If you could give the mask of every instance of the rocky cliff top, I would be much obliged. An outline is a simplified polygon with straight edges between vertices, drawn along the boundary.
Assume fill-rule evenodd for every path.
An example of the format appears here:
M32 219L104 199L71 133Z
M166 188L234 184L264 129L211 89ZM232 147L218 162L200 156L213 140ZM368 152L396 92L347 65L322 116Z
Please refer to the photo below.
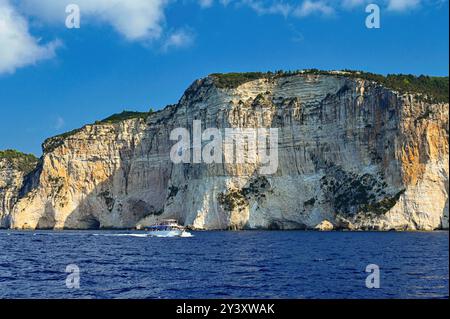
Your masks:
M85 125L84 127L77 129L46 139L42 145L43 152L48 153L52 151L63 143L65 139L78 133L82 130L89 126L96 125L111 125L119 123L127 120L131 120L140 119L144 120L155 111L151 110L148 112L144 112L126 111L126 110L120 113L114 114L102 120L96 122L92 124Z
M19 171L23 173L23 174L27 174L33 170L36 166L39 160L32 154L27 154L14 150L5 150L0 152L0 160L1 166L5 167L7 166Z
M449 76L445 77L427 76L423 75L417 76L409 74L393 74L383 75L360 71L347 70L339 71L327 71L315 69L309 69L307 70L267 72L266 73L260 72L213 74L209 75L214 81L215 85L219 88L236 88L243 84L254 80L265 79L272 79L303 75L318 75L343 77L373 81L386 87L404 94L408 93L421 95L432 102L436 103L440 102L449 103Z
M448 102L448 78L422 77L403 75L382 76L352 71L328 71L309 70L292 72L214 74L196 81L189 87L176 105L171 105L157 112L124 112L45 141L43 155L35 172L23 180L19 173L12 183L10 169L0 176L7 186L0 194L0 226L21 229L75 229L128 228L155 223L162 218L174 218L184 225L202 229L313 229L327 221L336 229L406 230L428 230L448 228ZM256 162L236 163L173 163L169 155L175 143L169 138L174 128L182 127L192 132L194 120L199 120L205 128L276 128L279 134L277 149L272 159L277 171L261 174L262 160L256 156Z
M327 71L315 69L307 69L309 70L262 72L230 73L214 73L205 78L197 80L187 89L177 105L170 105L161 111L138 112L126 111L111 116L101 121L97 121L91 125L117 124L123 121L135 119L150 120L148 116L163 112L162 117L167 113L172 113L173 108L187 100L193 103L196 99L196 93L201 90L206 91L212 89L225 90L236 89L247 83L260 80L275 81L283 78L309 76L329 76L357 80L364 80L372 82L397 92L402 95L407 94L412 94L417 100L421 100L433 103L448 103L449 99L449 77L419 76L400 74L390 74L386 76L367 72L347 70L339 71ZM42 145L44 153L50 152L63 143L65 139L79 132L87 126L64 133L47 139ZM156 121L161 121L161 118L157 117Z

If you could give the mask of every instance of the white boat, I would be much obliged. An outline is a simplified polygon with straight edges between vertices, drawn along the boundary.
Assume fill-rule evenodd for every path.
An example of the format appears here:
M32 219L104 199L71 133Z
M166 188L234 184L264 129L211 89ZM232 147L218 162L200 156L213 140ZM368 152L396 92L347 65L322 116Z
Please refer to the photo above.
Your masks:
M156 237L189 237L192 235L187 232L185 227L179 225L177 220L172 219L168 219L162 221L158 224L150 226L144 228L148 231L148 235Z

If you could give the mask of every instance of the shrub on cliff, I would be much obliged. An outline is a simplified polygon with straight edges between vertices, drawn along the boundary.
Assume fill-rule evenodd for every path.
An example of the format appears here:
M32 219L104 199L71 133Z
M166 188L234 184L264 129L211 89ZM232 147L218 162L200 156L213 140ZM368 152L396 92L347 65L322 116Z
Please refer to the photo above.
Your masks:
M236 73L214 74L210 75L218 88L236 88L241 85L248 82L264 78L270 79L304 74L317 75L326 75L347 77L364 79L376 82L390 89L398 91L401 93L418 93L427 96L430 102L449 102L449 77L439 77L422 75L418 76L407 74L389 74L386 76L362 71L344 70L340 72L327 71L315 69L309 69L305 70L281 71L263 73L263 72Z
M124 111L120 113L114 114L104 119L99 121L95 121L94 125L108 124L112 124L119 123L123 121L133 119L140 118L145 120L148 116L154 112L153 107L148 112L144 112ZM44 152L47 153L52 151L63 143L65 139L81 131L84 128L78 128L80 129L75 129L53 137L49 138L45 140L42 146Z
M212 77L216 86L220 88L236 88L241 85L247 82L260 79L266 77L267 77L268 73L256 72L249 72L247 73L231 73L221 74L215 73L217 74L211 74L211 78Z
M379 83L386 87L400 92L401 93L417 93L425 95L433 102L437 103L440 102L449 103L449 77L443 77L427 76L423 75L417 76L409 74L389 74L386 76L371 73L348 71L350 76L365 79Z
M149 116L150 113L153 113L153 109L149 109L151 110L148 112L137 112L124 110L124 111L120 113L114 114L100 121L97 121L96 124L104 124L102 123L111 124L116 123L127 120L132 119L140 118L145 119Z
M15 169L17 169L25 174L27 174L33 170L36 167L38 160L33 154L27 154L14 150L6 150L4 151L0 151L0 160L6 160L12 164Z

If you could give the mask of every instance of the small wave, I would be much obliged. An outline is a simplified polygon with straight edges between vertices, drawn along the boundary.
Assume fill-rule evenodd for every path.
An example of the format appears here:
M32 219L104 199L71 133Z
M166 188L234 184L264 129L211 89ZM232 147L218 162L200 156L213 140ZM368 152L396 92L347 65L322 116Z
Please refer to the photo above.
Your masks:
M147 234L104 234L94 233L93 236L99 236L116 237L137 237L142 238L151 237Z
M163 238L180 238L178 237L185 238L194 237L191 233L187 232L184 232L180 235L173 234L159 235L154 235L150 237Z
M118 237L129 237L148 238L152 237L161 238L166 238L181 237L186 238L195 237L190 233L184 233L180 236L168 235L161 235L153 236L149 234L108 234L94 233L93 236L99 236Z
M172 235L166 234L168 235L149 235L150 237L159 238L171 238L180 237L176 235Z
M190 233L188 232L183 232L180 237L187 238L193 237L195 236Z

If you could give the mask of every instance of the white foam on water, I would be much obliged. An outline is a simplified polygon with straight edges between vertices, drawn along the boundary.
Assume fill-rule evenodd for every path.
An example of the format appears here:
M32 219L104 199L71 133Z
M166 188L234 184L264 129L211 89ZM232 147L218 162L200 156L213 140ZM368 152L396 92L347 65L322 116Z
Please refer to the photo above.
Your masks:
M193 237L195 236L190 233L188 232L183 232L180 237L187 238Z
M120 237L138 237L140 238L151 237L147 234L100 234L96 233L91 235L98 236L103 236Z
M120 237L132 237L145 238L149 237L164 238L177 238L175 237L189 238L194 237L191 233L187 232L183 232L181 236L171 235L157 235L153 236L149 234L107 234L95 233L91 235L96 236L101 236Z

